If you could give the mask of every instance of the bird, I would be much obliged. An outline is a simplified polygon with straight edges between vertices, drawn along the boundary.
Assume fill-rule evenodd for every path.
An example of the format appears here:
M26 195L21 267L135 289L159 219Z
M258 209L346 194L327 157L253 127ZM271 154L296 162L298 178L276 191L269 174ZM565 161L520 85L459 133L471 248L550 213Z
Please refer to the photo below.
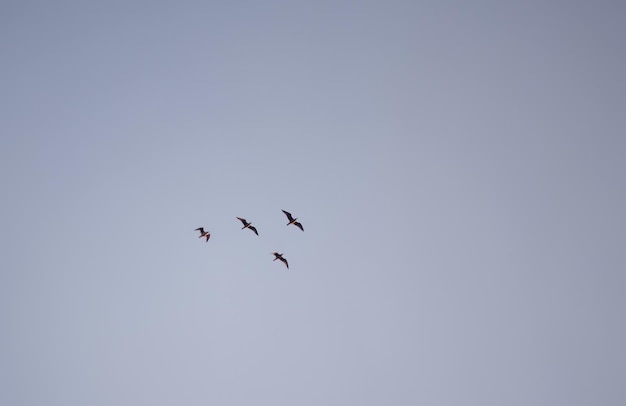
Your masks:
M287 225L293 224L299 228L304 232L303 227L301 223L297 221L299 219L293 217L290 213L284 210L282 210L283 212L287 217L289 221L289 222Z
M206 241L207 243L210 238L210 232L206 231L205 231L203 227L198 227L200 228L195 229L195 231L199 231L200 233L199 239L200 238L205 237L206 239L205 243Z
M282 256L283 254L275 252L272 253L275 257L273 261L277 260L277 259L283 262L287 268L288 270L289 268L289 266L287 260Z
M246 228L248 228L254 232L257 236L259 235L257 229L248 222L243 218L237 217L237 219L241 221L243 223L244 227L242 227L242 230Z

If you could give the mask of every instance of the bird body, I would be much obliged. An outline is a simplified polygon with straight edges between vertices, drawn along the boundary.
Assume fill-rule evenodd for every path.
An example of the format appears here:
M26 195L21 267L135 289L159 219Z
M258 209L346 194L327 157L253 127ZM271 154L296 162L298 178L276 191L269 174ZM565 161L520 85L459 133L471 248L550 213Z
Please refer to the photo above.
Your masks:
M243 218L237 217L237 219L241 221L243 225L242 230L246 228L247 228L253 231L257 236L259 235L257 229L253 226L252 226L250 222L247 222L247 220Z
M289 221L289 223L287 223L287 226L292 224L296 226L302 230L300 231L304 231L301 223L297 221L298 219L293 217L290 213L284 210L282 210L283 212L287 217Z
M277 259L284 263L288 270L289 268L289 266L287 260L284 258L282 253L272 252L274 253L272 253L275 257L273 261L277 260Z
M200 228L195 229L195 231L199 231L200 233L199 238L205 237L206 239L205 243L206 241L207 243L210 238L210 232L204 230L203 227L198 227Z

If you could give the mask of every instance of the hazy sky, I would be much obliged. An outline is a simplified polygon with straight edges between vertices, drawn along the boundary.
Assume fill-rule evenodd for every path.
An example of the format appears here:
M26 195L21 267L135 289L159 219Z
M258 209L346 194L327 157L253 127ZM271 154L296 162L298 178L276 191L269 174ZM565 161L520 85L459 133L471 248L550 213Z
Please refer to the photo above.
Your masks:
M234 405L623 406L626 401L626 5L620 1L269 1L214 2L50 1L4 1L0 7L0 247L0 405L83 406L90 405ZM304 233L287 223L281 209L289 210L304 224ZM242 229L236 215L252 221L260 235ZM272 251L284 252L291 269L273 260ZM207 244L194 229L202 225L213 233Z

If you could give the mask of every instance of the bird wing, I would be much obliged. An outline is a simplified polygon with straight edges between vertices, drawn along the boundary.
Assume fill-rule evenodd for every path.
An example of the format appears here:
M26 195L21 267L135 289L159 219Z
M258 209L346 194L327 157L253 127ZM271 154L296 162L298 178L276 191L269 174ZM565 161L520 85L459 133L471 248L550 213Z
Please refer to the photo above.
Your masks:
M246 219L238 217L236 218L241 221L243 224L244 225L248 224L247 223Z
M291 213L288 212L284 210L282 210L283 212L287 217L290 222L293 221L293 217L292 217Z
M207 232L205 236L206 238L206 242L208 242L210 238L211 234L210 236L210 233Z
M247 228L251 229L258 237L258 234L257 229L253 226L250 226Z
M201 234L204 234L204 230L203 227L198 227L200 228L195 229L195 231L200 231Z
M282 257L280 257L280 259L286 266L288 270L289 268L289 267L288 263L286 259Z
M301 229L303 231L304 231L303 228L302 224L299 222L294 222L294 225Z

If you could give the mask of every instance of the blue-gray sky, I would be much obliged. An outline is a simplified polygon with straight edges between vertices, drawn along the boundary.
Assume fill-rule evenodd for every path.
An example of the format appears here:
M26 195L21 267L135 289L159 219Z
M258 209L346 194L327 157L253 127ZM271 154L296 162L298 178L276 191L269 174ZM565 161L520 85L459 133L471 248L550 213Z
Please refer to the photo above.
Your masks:
M406 1L52 2L7 1L0 6L0 179L2 209L0 213L0 404L7 405L472 405L483 406L626 405L626 45L626 4L618 1L528 1L522 2ZM301 219L306 232L287 226L281 208ZM245 217L258 227L259 237L242 228L235 216ZM272 251L284 252L291 269L272 261ZM207 244L193 230L202 225L213 232Z

